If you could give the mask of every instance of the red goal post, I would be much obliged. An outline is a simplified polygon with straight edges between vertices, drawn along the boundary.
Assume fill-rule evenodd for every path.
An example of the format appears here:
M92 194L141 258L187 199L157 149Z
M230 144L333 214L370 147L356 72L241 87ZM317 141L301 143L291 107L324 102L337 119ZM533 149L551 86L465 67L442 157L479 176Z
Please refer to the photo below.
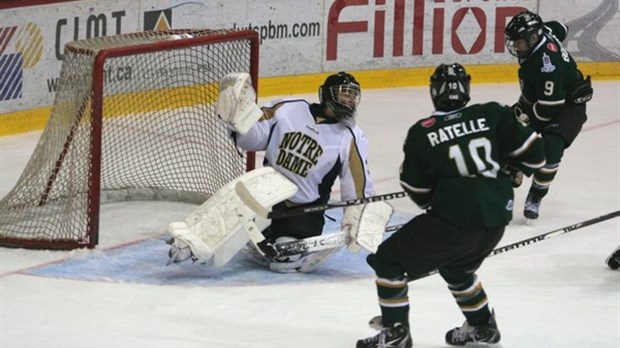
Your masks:
M218 95L220 78L231 72L248 72L257 90L259 37L255 31L205 30L175 30L132 33L74 41L65 46L63 63L51 116L29 161L15 186L0 202L0 246L42 249L70 249L97 246L99 238L99 208L101 203L130 200L162 200L201 203L227 183L255 166L253 153L245 153L237 148L215 113L215 102Z

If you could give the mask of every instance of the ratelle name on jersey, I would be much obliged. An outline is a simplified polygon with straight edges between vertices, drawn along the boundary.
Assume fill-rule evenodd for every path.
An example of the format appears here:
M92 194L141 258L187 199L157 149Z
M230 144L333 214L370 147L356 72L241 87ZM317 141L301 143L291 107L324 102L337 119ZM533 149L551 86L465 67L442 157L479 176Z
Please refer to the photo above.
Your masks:
M483 117L475 120L471 120L442 127L435 131L426 133L432 147L441 143L460 137L489 130L489 127L486 125L486 121Z

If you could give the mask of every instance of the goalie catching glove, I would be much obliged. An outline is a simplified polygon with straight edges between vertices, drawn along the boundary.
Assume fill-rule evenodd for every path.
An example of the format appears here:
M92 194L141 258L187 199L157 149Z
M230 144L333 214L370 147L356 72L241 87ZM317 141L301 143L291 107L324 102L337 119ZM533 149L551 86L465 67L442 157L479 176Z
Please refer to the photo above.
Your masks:
M263 114L261 109L256 105L256 94L252 86L250 75L246 73L229 73L220 81L220 93L217 100L216 112L221 121L231 130L243 134L247 133Z
M344 231L348 232L349 236L348 250L352 252L359 252L362 248L372 253L376 252L378 246L382 243L386 226L393 212L393 208L388 203L382 202L374 202L369 204L352 206L345 208L341 226Z

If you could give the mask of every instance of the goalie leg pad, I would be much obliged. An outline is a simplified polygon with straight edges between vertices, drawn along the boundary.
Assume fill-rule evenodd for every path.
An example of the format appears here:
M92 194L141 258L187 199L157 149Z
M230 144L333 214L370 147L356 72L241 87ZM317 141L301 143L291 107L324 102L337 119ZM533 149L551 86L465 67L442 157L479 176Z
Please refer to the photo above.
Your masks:
M239 218L241 225L245 231L247 236L257 247L257 251L263 255L266 255L260 245L266 239L262 233L262 232L269 224L262 228L258 226L257 222L257 218L258 218L254 212L246 206L241 206L237 208L237 214Z
M219 267L224 265L243 248L250 236L244 232L238 212L244 205L235 191L235 185L239 182L244 182L262 204L270 206L292 197L297 192L297 187L269 166L249 172L234 180L219 190L182 222L175 222L170 224L168 231L173 237L187 244L201 263L205 263L214 258L214 266ZM270 220L255 218L254 214L243 217L253 221L258 233L269 226Z

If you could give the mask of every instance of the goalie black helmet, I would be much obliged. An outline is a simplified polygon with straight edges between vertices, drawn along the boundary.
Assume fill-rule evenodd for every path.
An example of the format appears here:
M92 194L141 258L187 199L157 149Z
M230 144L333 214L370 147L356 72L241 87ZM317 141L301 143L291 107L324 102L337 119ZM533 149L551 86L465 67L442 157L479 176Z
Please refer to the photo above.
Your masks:
M521 58L527 58L540 39L543 32L543 22L540 16L530 11L524 11L514 16L505 28L505 44L509 52L514 56Z
M331 109L338 120L345 121L353 119L358 105L361 99L361 90L359 84L352 74L341 72L328 76L323 85L319 87L319 99L321 104L325 105Z
M431 76L430 81L430 92L432 100L436 110L441 111L451 111L465 106L470 100L470 84L471 76L466 72L464 67L457 63L451 64L443 64L439 65Z

